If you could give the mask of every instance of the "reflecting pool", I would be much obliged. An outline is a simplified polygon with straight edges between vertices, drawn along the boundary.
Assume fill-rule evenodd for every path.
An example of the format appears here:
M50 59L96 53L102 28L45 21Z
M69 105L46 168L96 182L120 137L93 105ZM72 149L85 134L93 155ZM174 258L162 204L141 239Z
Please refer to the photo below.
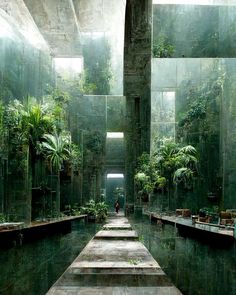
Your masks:
M136 218L128 218L138 232L140 241L144 243L154 257L175 285L182 291L184 295L221 295L225 294L230 295L236 294L236 247L235 243L227 247L223 247L218 245L181 236L175 227L167 224L163 227L155 223L151 223L147 217L140 217ZM77 256L96 232L100 229L101 225L86 223L82 220L73 222L72 231L67 234L58 234L30 243L5 250L0 249L0 263L1 267L0 282L0 295L44 295L51 286Z
M236 294L236 243L224 247L224 245L210 244L210 241L202 241L180 236L177 229L172 225L165 224L164 227L155 223L151 223L147 217L138 218L130 220L139 235L140 241L144 243L153 256L158 262L167 275L171 278L172 282L181 290L184 295L221 295L225 294L230 295Z
M101 225L86 223L82 220L72 222L72 231L67 234L56 234L37 241L12 248L6 250L0 249L0 264L1 268L0 281L0 295L44 295L51 286L72 262L78 255L88 242L99 229Z

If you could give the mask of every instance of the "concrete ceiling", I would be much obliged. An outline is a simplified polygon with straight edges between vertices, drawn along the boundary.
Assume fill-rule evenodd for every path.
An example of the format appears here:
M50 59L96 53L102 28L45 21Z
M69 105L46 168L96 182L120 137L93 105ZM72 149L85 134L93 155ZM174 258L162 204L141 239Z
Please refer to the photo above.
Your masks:
M72 0L42 0L38 1L32 0L24 0L26 5L36 24L44 38L47 42L54 56L81 56L81 41L80 34L79 25L77 17L75 13L73 2Z
M45 50L49 50L48 44L47 43L40 32L28 10L23 0L0 0L0 7L2 14L8 17L8 22L9 22L18 30L25 39L35 47ZM18 38L17 34L15 37Z
M15 20L16 24L25 34L28 41L32 38L39 40L42 48L49 47L53 56L58 57L76 57L82 55L82 42L81 33L96 32L110 32L113 34L118 30L117 26L124 17L123 7L125 7L126 0L0 0L0 7ZM44 42L44 47L42 45Z

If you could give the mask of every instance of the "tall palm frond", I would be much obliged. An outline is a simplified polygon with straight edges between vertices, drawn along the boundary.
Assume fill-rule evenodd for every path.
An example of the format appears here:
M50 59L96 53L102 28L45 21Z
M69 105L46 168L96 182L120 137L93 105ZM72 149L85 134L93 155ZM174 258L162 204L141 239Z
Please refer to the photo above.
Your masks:
M70 152L68 142L62 135L60 135L54 134L56 135L49 134L45 134L43 137L45 140L42 144L43 151L46 155L47 158L50 162L52 166L56 171L60 170L62 165L63 161L69 159L70 155Z
M181 153L195 156L197 153L196 149L192 146L190 145L186 145L188 146L185 146L179 149L178 153Z
M176 185L177 184L183 183L186 188L190 188L192 184L194 173L190 168L189 168L184 167L177 169L174 174L173 181Z

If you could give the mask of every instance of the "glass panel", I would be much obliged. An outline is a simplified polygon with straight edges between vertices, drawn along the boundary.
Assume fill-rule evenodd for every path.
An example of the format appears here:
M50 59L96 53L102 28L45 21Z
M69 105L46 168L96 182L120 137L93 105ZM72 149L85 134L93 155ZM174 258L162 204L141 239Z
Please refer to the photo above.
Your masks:
M153 4L178 4L195 5L228 5L232 6L236 5L236 1L234 0L153 0Z
M235 23L236 23L236 6L228 6L227 3L224 5L210 5L206 6L200 5L172 5L168 4L164 5L153 5L153 57L163 58L172 57L236 57L235 43L236 37Z

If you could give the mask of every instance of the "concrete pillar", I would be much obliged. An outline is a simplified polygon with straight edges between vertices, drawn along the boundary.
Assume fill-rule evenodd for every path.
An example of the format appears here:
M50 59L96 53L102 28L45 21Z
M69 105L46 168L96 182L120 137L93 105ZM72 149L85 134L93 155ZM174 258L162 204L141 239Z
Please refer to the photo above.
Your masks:
M125 22L125 35L124 58L124 94L126 97L127 126L126 133L126 190L127 194L126 199L127 203L135 203L134 192L133 177L137 159L144 151L149 152L150 148L150 124L151 80L151 42L152 20L152 0L127 0Z

